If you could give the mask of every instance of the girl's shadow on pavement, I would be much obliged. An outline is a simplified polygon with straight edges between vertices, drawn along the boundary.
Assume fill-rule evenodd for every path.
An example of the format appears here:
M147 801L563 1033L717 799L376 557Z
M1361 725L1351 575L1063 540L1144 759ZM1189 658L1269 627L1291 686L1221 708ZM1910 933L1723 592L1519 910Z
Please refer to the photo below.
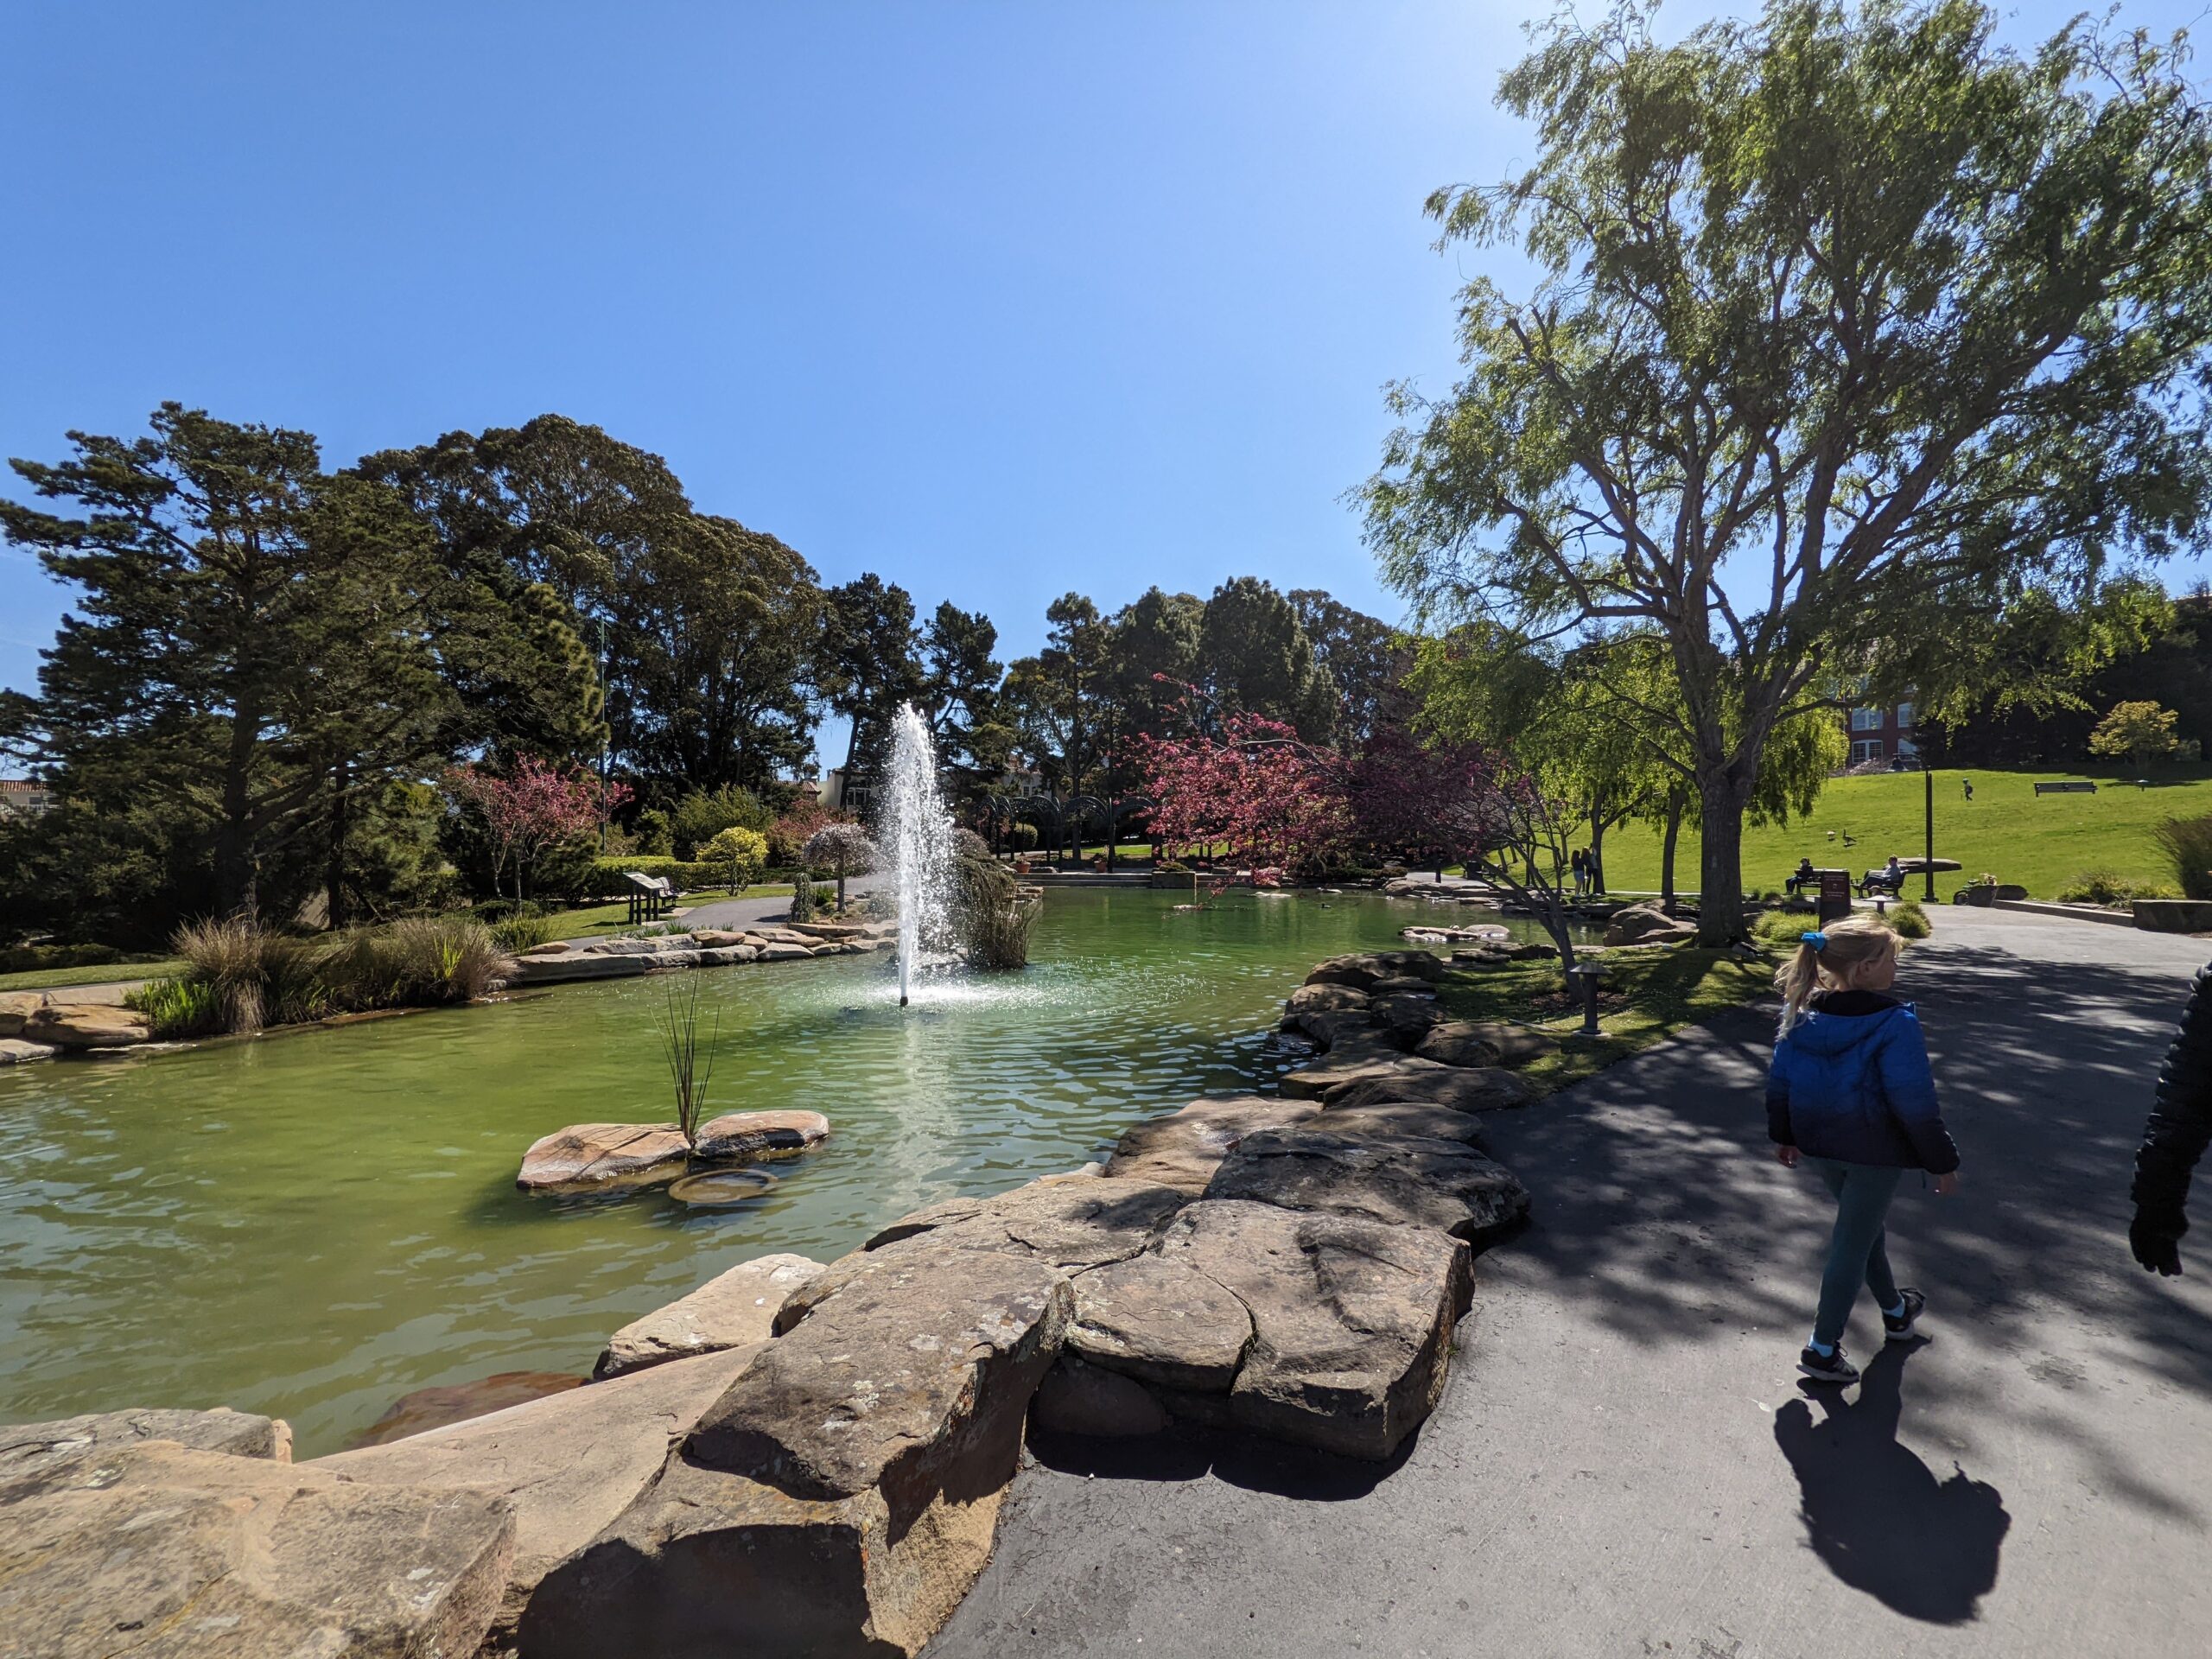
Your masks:
M1816 1421L1808 1399L1793 1400L1776 1413L1775 1440L1797 1476L1809 1545L1840 1580L1905 1616L1937 1624L1961 1624L1975 1618L1978 1601L1996 1584L2001 1546L2012 1522L1997 1488L1969 1478L1955 1462L1952 1477L1939 1482L1926 1465L1897 1441L1903 1371L1913 1344L1891 1344L1865 1368L1855 1401L1830 1388L1806 1389L1826 1409L1825 1418Z

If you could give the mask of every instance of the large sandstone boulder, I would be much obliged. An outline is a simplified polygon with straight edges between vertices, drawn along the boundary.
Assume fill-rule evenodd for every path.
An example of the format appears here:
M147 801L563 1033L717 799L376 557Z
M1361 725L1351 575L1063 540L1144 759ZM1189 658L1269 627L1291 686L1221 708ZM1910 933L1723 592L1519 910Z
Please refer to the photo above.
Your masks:
M1443 964L1432 952L1423 950L1395 950L1346 954L1325 959L1307 974L1306 984L1338 984L1365 991L1384 978L1412 976L1431 982L1442 977Z
M1308 1102L1276 1096L1248 1095L1198 1099L1173 1115L1137 1124L1123 1134L1105 1168L1109 1176L1155 1183L1194 1196L1201 1192L1224 1155L1242 1135L1258 1128L1285 1126L1313 1116L1317 1108Z
M953 1199L909 1216L879 1232L862 1249L835 1261L787 1299L777 1319L778 1331L788 1331L817 1306L890 1259L919 1251L977 1251L1002 1253L1068 1272L1128 1258L1154 1243L1168 1220L1189 1200L1189 1193L1151 1182L1110 1177L1081 1178L1049 1177L989 1198Z
M1285 1021L1302 1014L1364 1010L1370 999L1367 993L1347 985L1334 983L1304 984L1294 991L1285 1004Z
M1445 1016L1433 995L1395 994L1374 997L1370 1017L1390 1041L1408 1050L1420 1042L1432 1027L1443 1021Z
M1433 1408L1445 1385L1452 1328L1471 1300L1468 1247L1442 1233L1332 1213L1296 1211L1249 1200L1207 1200L1184 1211L1160 1242L1159 1256L1210 1278L1243 1301L1254 1321L1254 1339L1229 1393L1228 1421L1262 1434L1359 1458L1386 1459Z
M1310 1038L1323 1052L1332 1051L1347 1039L1378 1033L1375 1020L1365 1009L1347 1009L1306 1012L1287 1017L1282 1026Z
M748 1160L791 1155L808 1150L829 1137L830 1121L822 1113L803 1109L777 1109L728 1113L711 1120L698 1129L695 1154L704 1160Z
M754 1344L772 1336L777 1313L788 1297L822 1272L820 1264L803 1255L786 1253L762 1256L729 1269L686 1295L622 1327L613 1335L594 1366L594 1379L604 1379L704 1353Z
M936 1633L987 1561L1003 1494L1017 1465L1024 1420L1039 1382L1057 1357L1071 1300L1065 1276L1039 1261L918 1242L884 1256L759 1354L708 1412L652 1487L542 1581L520 1624L520 1649L531 1659L657 1658L723 1653L912 1656Z
M594 1123L566 1127L534 1142L525 1153L516 1185L526 1190L648 1184L683 1174L691 1151L677 1126L671 1124Z
M708 1659L716 1656L835 1656L838 1659L897 1659L918 1654L952 1613L989 1558L1003 1487L965 1501L943 1497L904 1526L893 1528L886 1494L874 1488L844 1499L797 1498L771 1484L709 1468L679 1453L652 1486L586 1547L546 1574L521 1618L519 1649L525 1659Z
M109 1004L49 1002L27 1014L21 1027L20 1039L34 1044L67 1049L103 1049L133 1046L151 1040L151 1029L147 1015L137 1010Z
M1467 1068L1445 1065L1413 1057L1405 1057L1398 1067L1357 1077L1328 1090L1323 1096L1329 1108L1395 1103L1427 1103L1470 1113L1518 1108L1536 1098L1535 1090L1517 1073L1497 1068Z
M1459 1020L1438 1024L1428 1030L1414 1051L1421 1058L1450 1065L1466 1067L1501 1065L1519 1066L1558 1052L1558 1039L1538 1030L1497 1020Z
M1510 1170L1459 1141L1408 1138L1385 1139L1330 1133L1325 1115L1319 1126L1261 1132L1246 1137L1224 1162L1206 1190L1207 1199L1248 1199L1300 1211L1327 1211L1391 1224L1433 1229L1479 1246L1524 1224L1529 1211L1529 1193Z
M0 993L0 1039L18 1038L27 1020L46 1006L48 999L44 993L35 991Z
M1643 904L1626 906L1615 912L1608 921L1603 941L1607 947L1668 942L1673 939L1695 936L1696 925L1669 916L1657 905Z
M130 1408L37 1423L0 1427L0 1484L71 1462L156 1440L175 1443L197 1450L289 1463L292 1433L284 1421L219 1408L209 1410Z
M696 953L699 965L702 967L715 967L748 963L756 960L759 953L757 947L743 944L702 948Z
M814 955L813 950L809 944L796 943L771 943L762 947L760 952L759 960L771 963L810 958Z
M758 1344L682 1359L589 1388L577 1389L372 1448L343 1452L302 1465L349 1483L422 1490L478 1491L499 1495L510 1503L515 1514L514 1547L494 1632L512 1632L526 1602L547 1572L587 1544L657 1480L672 1450L752 1361Z
M1452 1141L1480 1146L1480 1121L1478 1116L1439 1105L1408 1102L1353 1106L1330 1106L1310 1126L1328 1134L1381 1139L1410 1136L1423 1139Z
M425 1659L474 1655L497 1613L513 1551L514 1520L506 1499L489 1492L348 1484L319 1469L153 1441L0 1482L0 1651L48 1659L102 1659L124 1654L232 1659Z
M1030 1421L1033 1428L1046 1432L1101 1438L1136 1438L1158 1433L1168 1427L1173 1418L1152 1392L1133 1378L1090 1364L1065 1351L1039 1385L1031 1408Z
M1010 1479L1030 1394L1058 1351L1073 1300L1065 1277L1050 1264L1001 1253L933 1246L887 1253L766 1347L696 1426L686 1446L692 1460L809 1499L845 1498L879 1486L890 1502L893 1526L904 1526L946 1491L966 1501Z
M1074 1316L1067 1333L1068 1350L1093 1364L1172 1390L1226 1395L1253 1340L1253 1319L1243 1301L1214 1279L1179 1261L1155 1253L1079 1274L1074 1281Z
M1367 1078L1395 1075L1410 1064L1405 1052L1378 1032L1372 1034L1348 1036L1333 1044L1324 1058L1286 1073L1279 1084L1284 1095L1294 1099L1324 1100L1353 1083Z
M38 1060L52 1058L60 1052L55 1046L26 1041L19 1038L0 1038L0 1065L24 1064Z

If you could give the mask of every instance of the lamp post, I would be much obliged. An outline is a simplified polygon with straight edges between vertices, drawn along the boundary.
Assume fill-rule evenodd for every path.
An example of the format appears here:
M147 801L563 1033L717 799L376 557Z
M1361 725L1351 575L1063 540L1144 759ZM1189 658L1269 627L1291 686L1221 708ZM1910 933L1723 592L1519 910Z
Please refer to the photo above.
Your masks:
M1598 990L1602 969L1596 963L1579 962L1567 971L1584 1004L1584 1023L1576 1035L1595 1038L1602 1034L1599 1021Z
M1924 785L1924 850L1923 873L1925 901L1933 904L1936 899L1934 867L1933 810L1934 795L1932 769L1923 751L1922 755Z

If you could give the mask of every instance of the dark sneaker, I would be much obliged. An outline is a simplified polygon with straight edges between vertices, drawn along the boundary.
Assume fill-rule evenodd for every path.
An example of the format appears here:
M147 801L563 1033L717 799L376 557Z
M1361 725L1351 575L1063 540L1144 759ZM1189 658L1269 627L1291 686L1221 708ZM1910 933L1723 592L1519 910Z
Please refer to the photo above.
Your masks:
M1886 1342L1907 1341L1913 1336L1916 1322L1925 1307L1925 1296L1915 1288L1901 1288L1899 1294L1904 1305L1902 1316L1893 1317L1885 1312L1882 1316Z
M1802 1351L1798 1364L1799 1370L1813 1381L1840 1384L1848 1384L1859 1381L1860 1373L1849 1359L1841 1345L1838 1344L1830 1354L1824 1356L1808 1345Z

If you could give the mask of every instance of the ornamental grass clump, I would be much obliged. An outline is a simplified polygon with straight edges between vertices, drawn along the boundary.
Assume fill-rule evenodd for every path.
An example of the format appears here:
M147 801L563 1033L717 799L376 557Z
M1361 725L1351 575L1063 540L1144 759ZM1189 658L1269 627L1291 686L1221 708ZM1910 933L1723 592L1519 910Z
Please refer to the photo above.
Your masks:
M2177 883L2184 898L2199 900L2212 899L2212 817L2168 819L2155 828L2152 836L2171 861Z
M1009 872L991 857L962 856L955 860L956 925L963 957L971 967L988 971L1007 971L1026 967L1030 934L1041 902L1033 892L1025 893Z
M509 969L509 957L487 926L473 918L404 920L384 928L356 931L321 942L284 934L245 918L188 925L175 937L175 952L190 964L183 975L146 990L146 1011L158 1034L166 1020L175 1034L248 1033L273 1026L304 1023L340 1013L466 1002L495 989Z
M696 1146L697 1128L705 1116L705 1104L713 1067L715 1046L719 1035L719 1013L715 1014L714 1025L702 1045L699 1031L699 985L694 978L686 998L671 986L666 992L664 1017L658 1026L672 1087L677 1122L687 1146Z
M157 1040L180 1040L219 1033L220 1009L213 985L209 982L181 977L166 977L152 981L125 995L124 1006L146 1014L151 1036Z

